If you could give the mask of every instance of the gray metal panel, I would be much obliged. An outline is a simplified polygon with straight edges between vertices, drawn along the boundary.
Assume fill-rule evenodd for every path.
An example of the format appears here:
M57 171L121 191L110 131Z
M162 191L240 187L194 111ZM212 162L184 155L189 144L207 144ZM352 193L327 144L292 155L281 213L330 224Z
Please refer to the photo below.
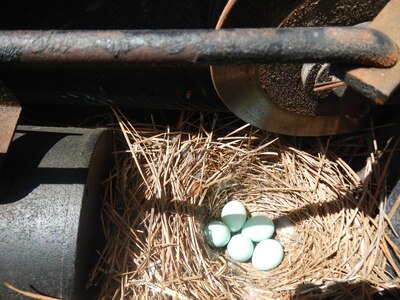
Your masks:
M15 139L12 144L1 179L0 196L0 282L8 282L20 289L35 292L35 290L47 295L64 299L82 299L90 297L90 293L82 293L89 267L89 260L95 258L96 232L100 230L98 219L101 205L100 182L104 178L111 152L110 132L106 132L102 129L71 129L19 127ZM0 285L0 299L19 299L17 295Z

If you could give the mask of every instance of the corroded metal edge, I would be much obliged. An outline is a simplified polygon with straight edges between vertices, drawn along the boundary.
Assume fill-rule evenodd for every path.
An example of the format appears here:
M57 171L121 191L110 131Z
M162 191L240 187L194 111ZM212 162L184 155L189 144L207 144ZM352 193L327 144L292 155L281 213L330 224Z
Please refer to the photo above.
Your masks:
M14 95L0 82L0 154L6 154L13 137L15 129L16 128L21 111L21 107L18 101Z
M391 68L386 69L382 68L359 68L348 70L347 71L344 76L343 80L354 89L362 94L378 105L382 105L386 103L394 92L400 87L400 63L398 62ZM400 32L399 28L400 22L400 0L391 0L372 22L367 27L378 31L379 30L391 38L394 43L400 46ZM400 99L394 102L400 103Z

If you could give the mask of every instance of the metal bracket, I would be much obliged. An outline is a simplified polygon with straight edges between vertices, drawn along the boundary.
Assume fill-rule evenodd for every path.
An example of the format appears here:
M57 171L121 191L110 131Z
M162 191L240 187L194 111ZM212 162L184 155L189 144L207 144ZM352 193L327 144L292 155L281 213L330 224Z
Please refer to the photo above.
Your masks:
M364 95L376 104L381 105L387 103L389 99L400 86L400 63L398 62L392 68L359 68L348 70L345 74L343 80L355 90ZM378 30L385 34L395 43L399 46L400 44L400 31L398 27L400 18L400 0L391 0L372 22L367 26L371 29ZM398 101L400 99L393 99Z
M0 166L1 164L1 160L7 152L13 137L21 111L21 107L18 101L14 95L0 82Z
M21 107L18 101L14 95L6 88L2 82L0 82L0 173L10 144L13 138L14 134L18 121L21 111Z

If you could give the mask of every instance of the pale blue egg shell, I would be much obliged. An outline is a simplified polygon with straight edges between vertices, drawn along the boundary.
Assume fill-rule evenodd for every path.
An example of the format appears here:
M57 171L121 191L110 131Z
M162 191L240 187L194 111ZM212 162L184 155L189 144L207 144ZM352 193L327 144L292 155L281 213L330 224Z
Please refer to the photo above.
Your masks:
M236 200L235 200L228 202L223 208L221 214L221 219L229 228L232 232L236 232L240 230L244 224L246 220L247 214L246 210L243 204Z
M241 234L239 234L232 237L228 244L227 249L229 255L232 259L233 260L240 262L244 262L248 260L252 257L254 248L253 243L249 238Z
M269 239L274 234L275 228L274 224L272 220L265 216L255 216L247 220L243 226L242 231L241 233L248 237L254 242L260 242L266 239Z
M266 240L262 241L258 244L256 246L253 253L252 259L252 263L253 267L257 269L262 271L271 270L277 267L282 261L284 257L284 251L282 246L279 241L271 239Z
M231 235L229 228L222 222L218 221L213 221L208 224L205 227L203 231L207 242L210 246L215 247L222 247L224 246L229 242Z

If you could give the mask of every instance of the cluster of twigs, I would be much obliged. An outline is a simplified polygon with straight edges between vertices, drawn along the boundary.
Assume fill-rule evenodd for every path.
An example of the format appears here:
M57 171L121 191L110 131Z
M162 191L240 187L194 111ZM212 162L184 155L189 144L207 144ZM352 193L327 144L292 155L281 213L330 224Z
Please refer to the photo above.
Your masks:
M100 299L285 299L293 297L309 299L333 296L339 299L349 299L360 292L369 294L399 286L398 278L400 274L393 255L400 257L400 252L385 232L390 226L390 214L385 213L385 178L388 167L381 168L378 161L382 152L376 148L371 151L366 165L364 178L360 178L335 151L348 143L351 150L357 146L357 136L333 140L320 140L307 151L291 147L275 136L230 118L220 118L216 115L200 115L199 119L182 117L174 129L153 124L132 124L117 110L116 116L125 141L125 150L115 152L116 168L106 183L105 201L102 218L107 244L90 279L91 284L103 277ZM263 214L273 218L278 230L275 238L281 240L285 249L285 259L276 270L265 272L255 270L250 263L238 263L230 261L224 250L211 249L204 240L201 227L211 219L218 219L223 205L234 198L243 202L251 215ZM397 148L398 142L385 152ZM394 274L385 271L390 267Z

